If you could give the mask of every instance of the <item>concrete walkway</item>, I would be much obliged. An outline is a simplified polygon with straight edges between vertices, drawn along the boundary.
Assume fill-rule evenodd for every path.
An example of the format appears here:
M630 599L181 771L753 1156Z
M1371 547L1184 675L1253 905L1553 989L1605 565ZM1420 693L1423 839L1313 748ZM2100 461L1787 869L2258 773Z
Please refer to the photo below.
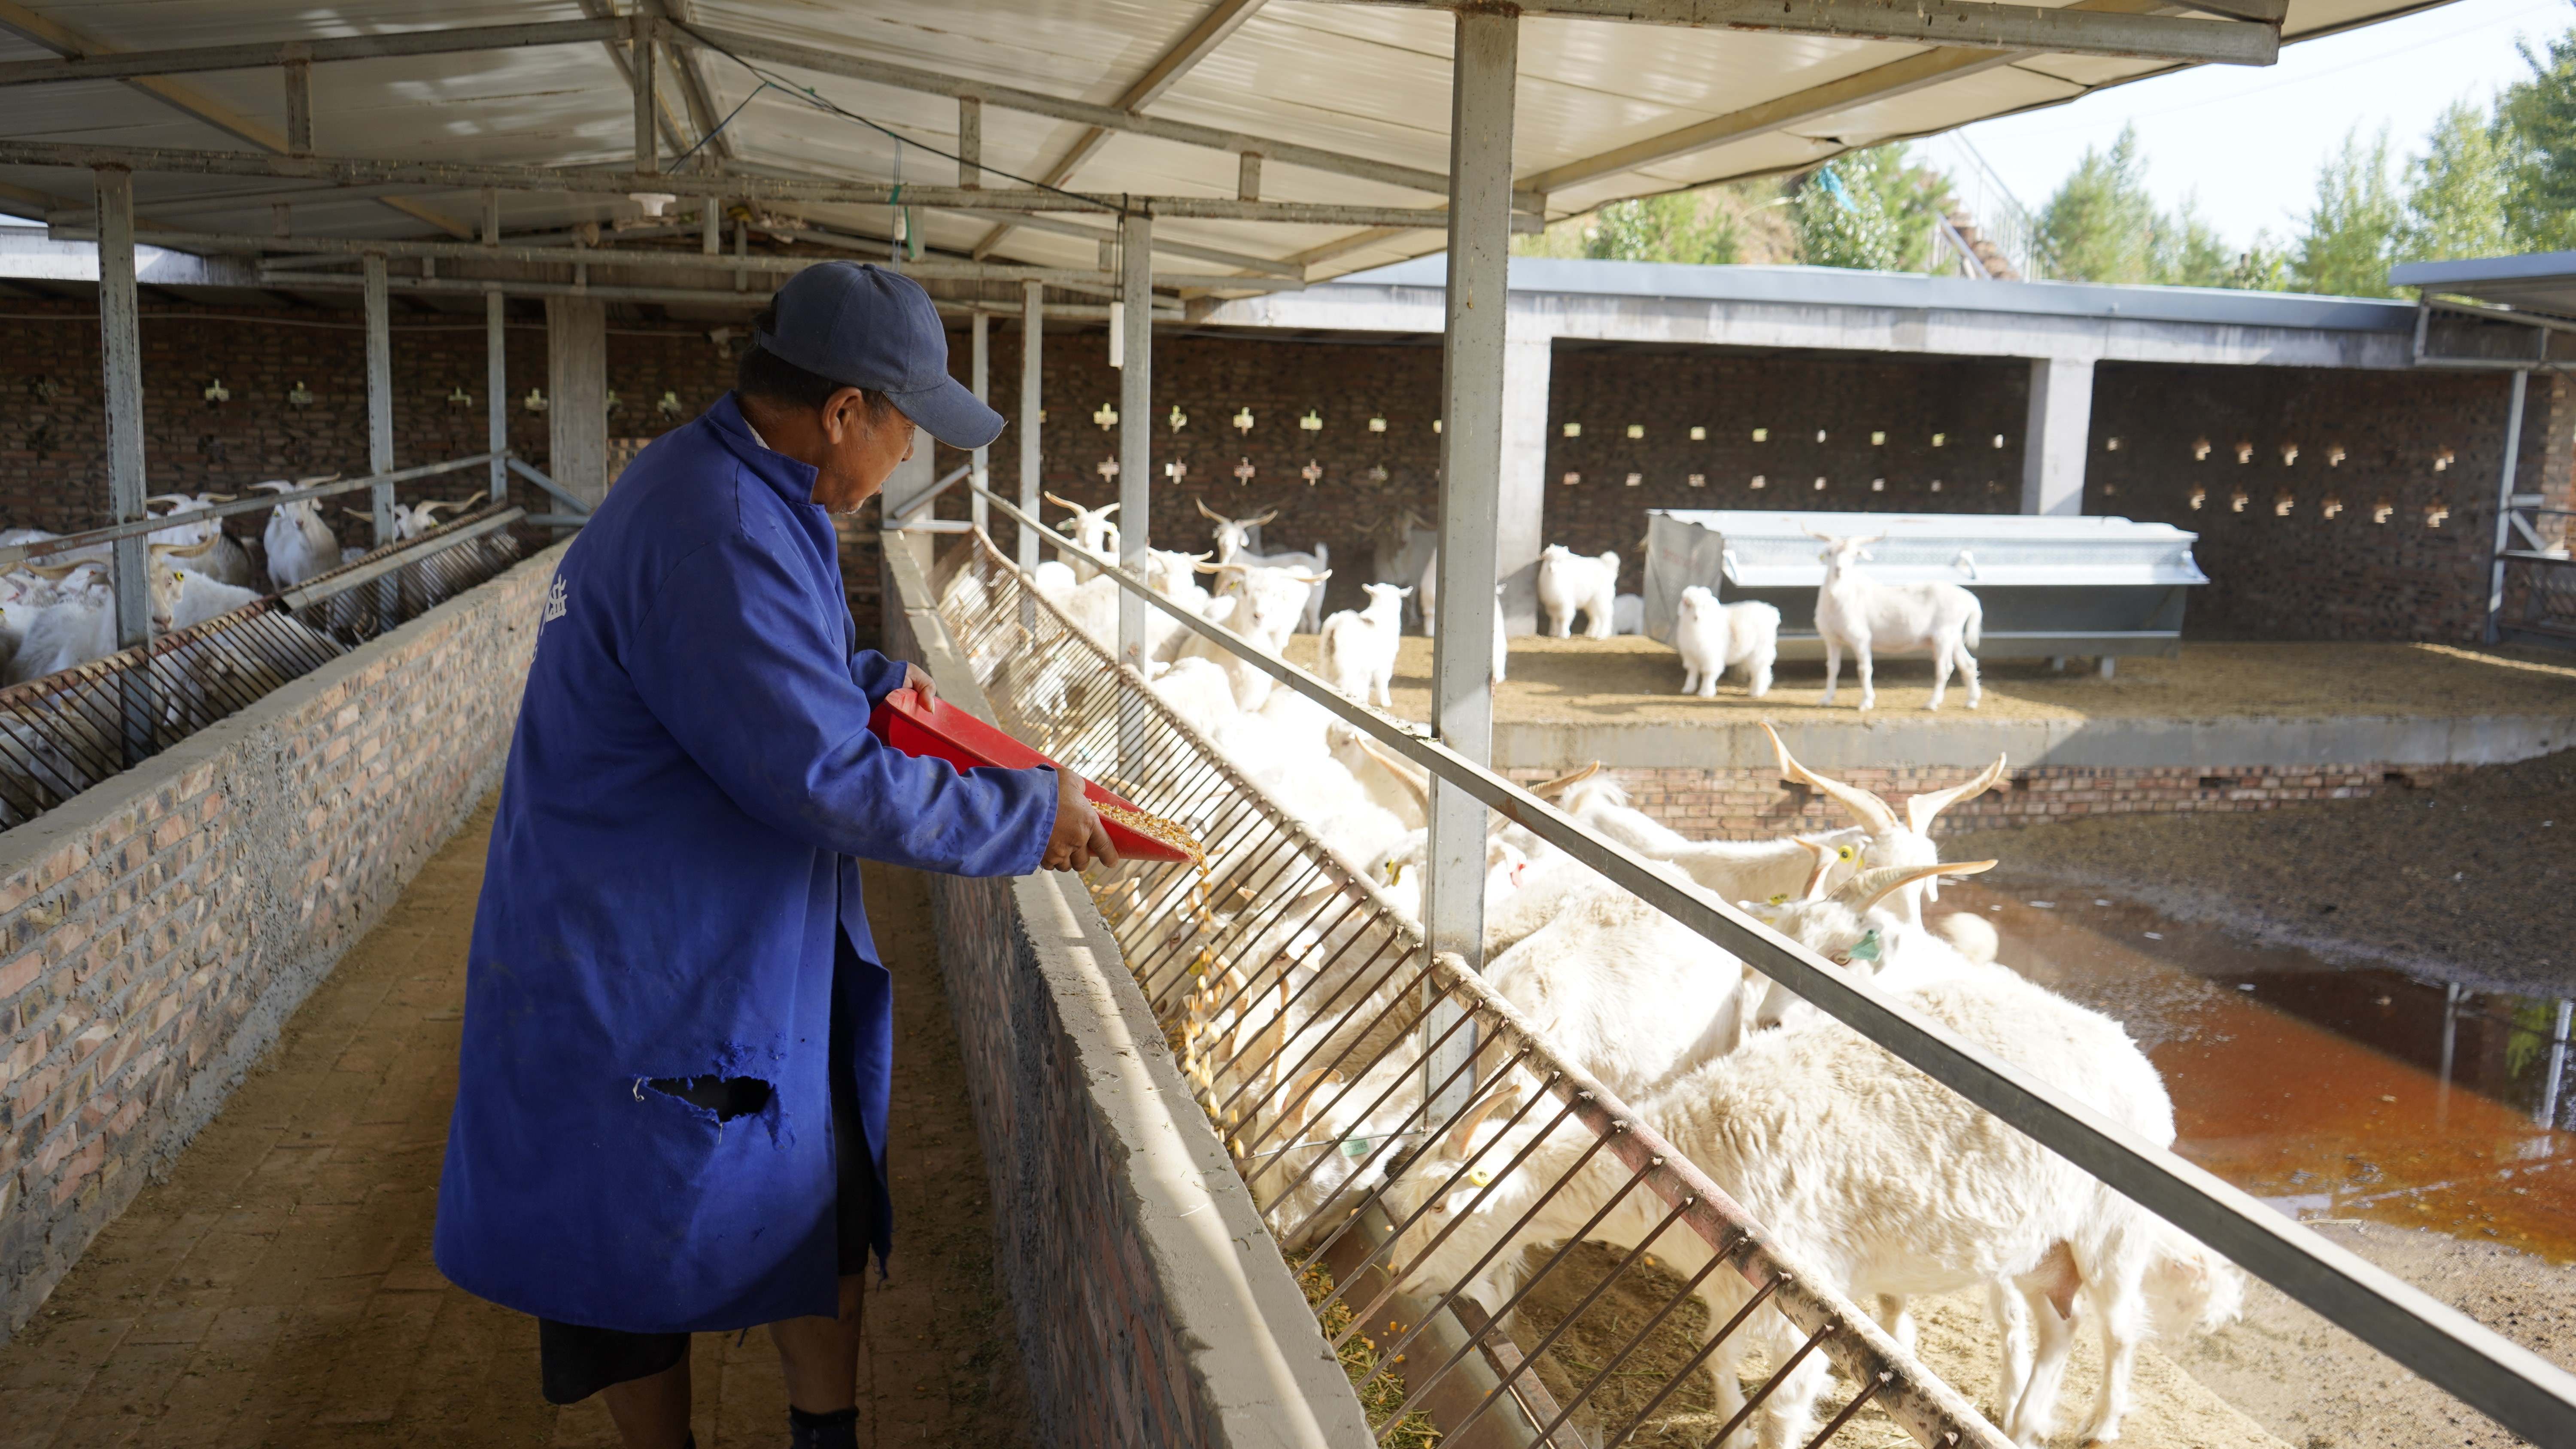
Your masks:
M305 1003L274 1048L164 1181L148 1186L0 1356L0 1449L67 1449L111 1445L615 1445L598 1400L556 1411L538 1396L534 1320L472 1298L439 1276L429 1250L436 1186L454 1087L465 955L491 824L488 804L424 869L392 911ZM891 1283L871 1286L861 1384L862 1444L1025 1444L1024 1392L1008 1313L990 1278L992 1221L918 878L872 867L867 880L881 947L896 977L898 1073L892 1105L898 1248ZM693 1349L697 1442L706 1449L786 1443L785 1400L773 1348L756 1332L744 1340L700 1334Z

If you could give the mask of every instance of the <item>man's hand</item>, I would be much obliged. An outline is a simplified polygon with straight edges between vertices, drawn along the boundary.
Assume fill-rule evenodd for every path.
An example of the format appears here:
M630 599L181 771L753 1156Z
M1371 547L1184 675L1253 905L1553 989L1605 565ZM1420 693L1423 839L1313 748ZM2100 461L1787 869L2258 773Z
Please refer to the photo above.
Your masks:
M1041 863L1045 869L1081 871L1094 862L1115 866L1121 861L1097 814L1084 794L1084 779L1068 768L1057 768L1059 791L1059 807L1051 836Z
M907 662L904 687L915 691L925 709L938 701L935 682L929 674L918 665Z

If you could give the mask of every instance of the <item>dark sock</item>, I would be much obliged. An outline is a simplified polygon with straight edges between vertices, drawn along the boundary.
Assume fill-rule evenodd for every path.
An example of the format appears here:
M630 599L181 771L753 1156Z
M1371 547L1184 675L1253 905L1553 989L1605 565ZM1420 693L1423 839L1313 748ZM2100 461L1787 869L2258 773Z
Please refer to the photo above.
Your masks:
M856 1449L855 1428L859 1412L855 1407L821 1414L809 1413L790 1406L791 1449Z

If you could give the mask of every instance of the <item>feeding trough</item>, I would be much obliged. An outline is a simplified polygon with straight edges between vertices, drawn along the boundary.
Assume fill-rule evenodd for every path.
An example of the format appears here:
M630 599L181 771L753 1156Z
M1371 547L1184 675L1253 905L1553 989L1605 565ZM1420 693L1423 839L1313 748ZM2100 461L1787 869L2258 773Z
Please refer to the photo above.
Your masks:
M1711 588L1722 601L1757 600L1775 605L1782 617L1780 658L1822 658L1813 612L1824 571L1817 534L1842 537L1880 535L1861 571L1875 583L1950 582L1975 593L1984 610L1978 658L2167 657L2178 655L2188 588L2209 582L2191 554L2198 535L2164 524L2109 517L2039 517L2015 515L1655 510L1648 513L1644 632L1669 643L1681 592L1694 584Z
M1005 732L946 701L933 699L926 707L916 692L908 688L894 691L872 713L869 732L905 755L936 757L964 769L986 766L1009 768L1058 767L1057 762ZM1092 781L1085 780L1085 795L1100 813L1103 825L1121 858L1193 863L1200 858L1183 842L1187 834Z

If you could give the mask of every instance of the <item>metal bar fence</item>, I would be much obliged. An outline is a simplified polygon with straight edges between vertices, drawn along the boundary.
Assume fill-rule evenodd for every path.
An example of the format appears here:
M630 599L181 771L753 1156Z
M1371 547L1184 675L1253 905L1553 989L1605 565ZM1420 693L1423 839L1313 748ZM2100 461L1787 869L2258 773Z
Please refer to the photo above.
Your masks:
M1253 666L1419 768L1458 784L1498 814L1561 850L2161 1218L2180 1228L2458 1399L2540 1446L2576 1446L2576 1376L2272 1210L2233 1186L2132 1134L1737 911L1672 882L1631 850L1593 834L1531 792L1452 753L1419 732L1345 700L1309 673L1247 645L1112 566L1100 570L1181 626ZM1030 598L979 635L984 648L1009 651L1002 628L1038 629L1022 619L1055 620L1049 651L1096 673L1098 652L998 567L1000 558L982 543L972 588ZM1079 548L1007 499L992 494L989 504L1069 555ZM1079 688L1107 689L1066 673L1035 680L1061 702ZM1895 1412L1908 1386L1901 1375L1876 1398ZM1055 730L1070 745L1090 742L1081 730ZM1122 917L1154 929L1152 911ZM1824 1350L1840 1365L1849 1345ZM1364 879L1348 888L1374 891Z
M0 829L22 824L129 767L127 708L132 699L149 699L141 757L155 754L331 660L378 632L382 622L372 599L351 592L376 579L391 581L398 600L395 622L405 622L516 564L520 547L508 530L522 510L505 506L469 515L420 538L375 550L280 596L275 594L137 646L0 689Z
M1187 1078L1305 1284L1322 1328L1344 1358L1385 1444L1419 1443L1427 1430L1457 1443L1699 1443L1726 1419L1752 1416L1818 1351L1856 1388L1812 1442L1824 1443L1873 1408L1925 1445L2001 1448L2008 1441L1824 1279L1791 1259L1746 1212L1453 956L1430 956L1416 927L1354 863L1341 858L1237 771L1227 757L1040 595L981 534L965 539L940 570L942 620L1008 729L1149 809L1185 823L1207 847L1207 866L1132 864L1090 882L1093 894ZM1427 1105L1456 1092L1503 1128L1492 1144L1460 1156L1467 1124L1433 1122ZM1433 1260L1505 1216L1474 1211L1508 1190L1529 1199L1503 1231L1475 1244L1472 1268L1450 1273ZM1583 1244L1611 1219L1643 1214L1644 1228L1607 1267ZM1734 1384L1740 1358L1768 1348L1768 1373L1748 1398ZM1474 1042L1443 1075L1424 1088L1424 1072L1452 1044ZM1644 1352L1679 1360L1679 1368L1618 1370ZM1505 1283L1494 1320L1481 1312L1491 1279ZM1548 1226L1570 1211L1586 1220L1570 1234ZM1641 1315L1659 1337L1625 1329Z

